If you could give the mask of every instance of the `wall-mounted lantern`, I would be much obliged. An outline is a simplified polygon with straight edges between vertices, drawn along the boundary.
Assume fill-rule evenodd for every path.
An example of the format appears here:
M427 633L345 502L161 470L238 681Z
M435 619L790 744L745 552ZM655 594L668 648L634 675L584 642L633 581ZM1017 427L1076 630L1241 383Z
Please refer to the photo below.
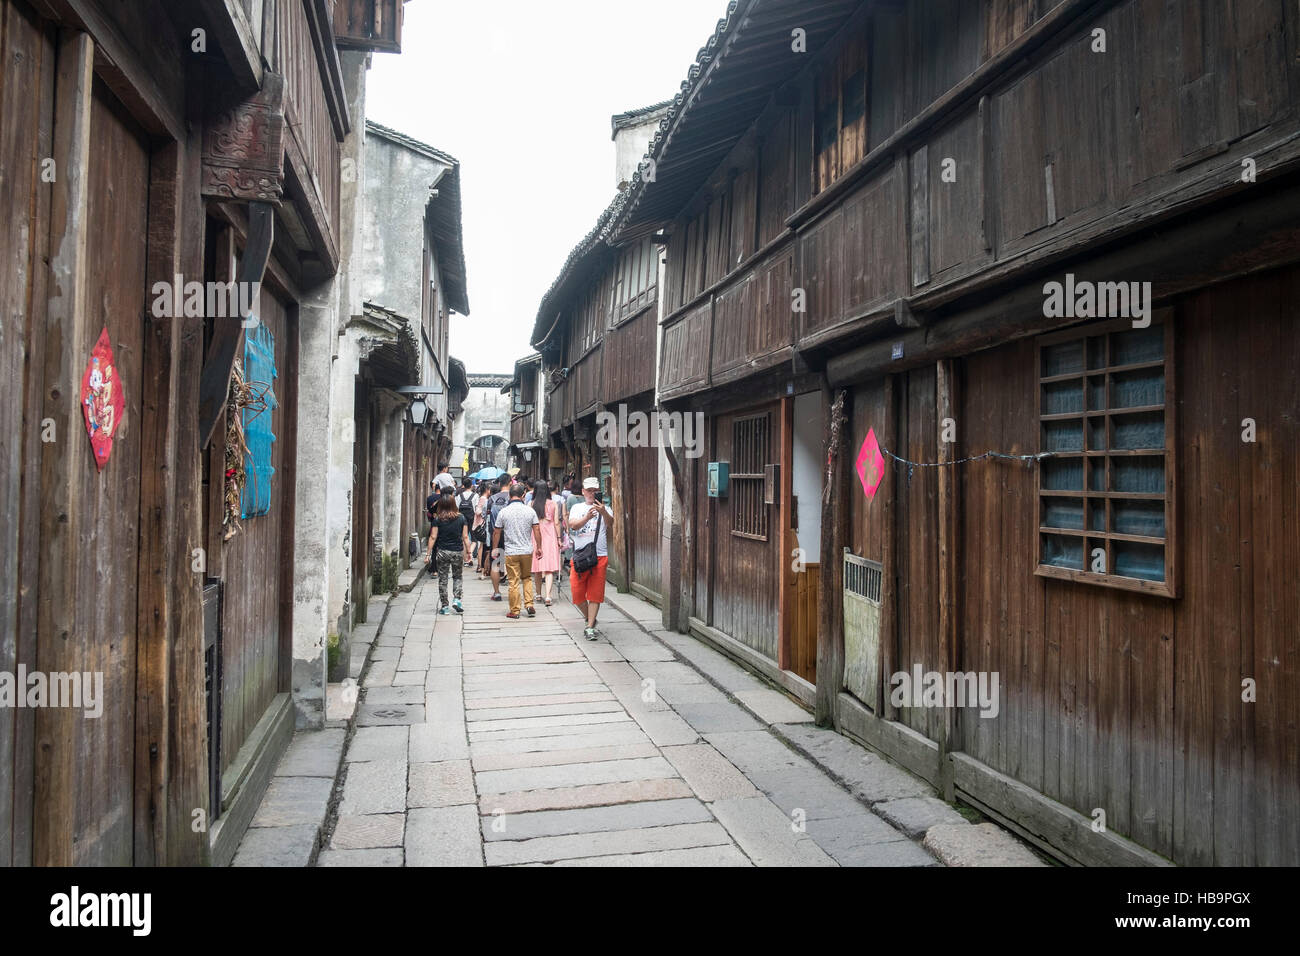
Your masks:
M408 423L417 428L423 428L428 421L431 410L427 402L424 399L416 397L407 408L407 417Z

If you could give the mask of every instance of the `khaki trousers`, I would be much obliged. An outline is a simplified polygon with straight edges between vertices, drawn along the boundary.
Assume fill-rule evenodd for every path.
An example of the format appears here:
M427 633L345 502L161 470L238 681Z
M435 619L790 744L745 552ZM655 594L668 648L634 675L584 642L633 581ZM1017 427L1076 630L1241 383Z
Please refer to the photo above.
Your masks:
M505 555L505 564L508 581L508 599L510 612L516 614L520 613L520 589L522 583L523 597L523 606L531 609L534 605L534 588L531 569L533 556L531 552L520 555Z

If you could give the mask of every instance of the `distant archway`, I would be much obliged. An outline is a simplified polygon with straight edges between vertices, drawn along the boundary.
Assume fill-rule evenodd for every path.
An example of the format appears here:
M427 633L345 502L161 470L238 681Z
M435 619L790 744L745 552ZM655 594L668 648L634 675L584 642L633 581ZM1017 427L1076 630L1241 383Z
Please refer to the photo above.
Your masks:
M473 473L489 465L505 470L507 461L508 443L504 436L497 434L485 434L476 439L468 448L468 456L470 464L469 473Z

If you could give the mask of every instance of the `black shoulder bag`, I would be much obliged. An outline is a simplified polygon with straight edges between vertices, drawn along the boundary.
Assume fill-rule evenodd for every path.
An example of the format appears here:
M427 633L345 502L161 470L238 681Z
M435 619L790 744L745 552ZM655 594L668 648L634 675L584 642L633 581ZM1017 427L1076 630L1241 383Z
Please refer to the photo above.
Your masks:
M603 513L598 513L597 527L591 542L576 550L573 557L573 566L575 571L579 573L587 573L596 567L598 563L597 545L601 528Z

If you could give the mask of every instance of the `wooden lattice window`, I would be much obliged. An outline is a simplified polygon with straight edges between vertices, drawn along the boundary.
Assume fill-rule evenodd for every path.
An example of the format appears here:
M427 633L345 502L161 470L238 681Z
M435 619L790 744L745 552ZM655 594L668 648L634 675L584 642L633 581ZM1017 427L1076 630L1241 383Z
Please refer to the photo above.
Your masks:
M648 238L627 247L620 254L614 278L614 308L611 315L611 323L615 325L637 313L652 301L656 290L658 275L658 251L652 240Z
M733 424L733 445L729 487L732 515L732 535L766 541L768 536L768 507L765 501L765 468L768 462L770 443L770 414L765 414L737 419Z
M1038 469L1039 532L1037 539L1037 574L1174 597L1176 593L1174 415L1173 329L1169 314L1157 314L1148 328L1137 329L1125 321L1040 338L1038 353L1038 411L1041 452L1050 452Z

